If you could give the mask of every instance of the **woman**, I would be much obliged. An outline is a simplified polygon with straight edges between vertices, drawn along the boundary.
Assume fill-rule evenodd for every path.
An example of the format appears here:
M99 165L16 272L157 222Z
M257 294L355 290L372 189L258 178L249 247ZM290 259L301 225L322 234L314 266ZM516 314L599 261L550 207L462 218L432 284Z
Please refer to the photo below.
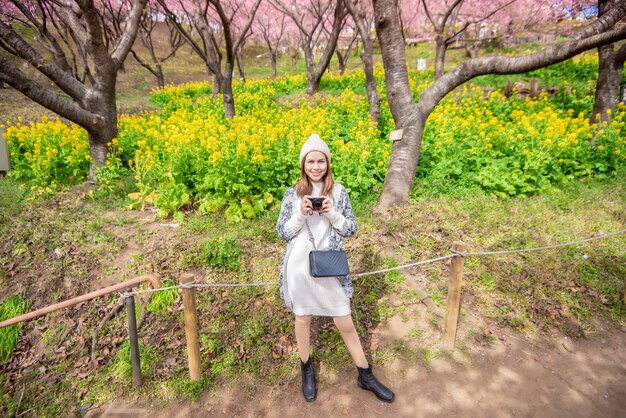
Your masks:
M302 390L305 400L309 402L316 400L317 392L314 369L310 356L310 325L312 316L331 316L341 335L358 370L357 384L363 389L372 391L381 400L392 403L395 394L376 379L366 358L351 317L350 300L353 292L351 280L347 277L333 277L315 278L310 275L308 254L313 248L313 240L317 249L340 250L345 238L353 235L356 231L356 220L353 214L349 197L344 187L333 181L330 164L331 158L329 147L317 134L312 134L302 147L300 154L301 179L284 193L277 225L277 234L287 242L286 252L281 263L280 276L280 293L285 306L295 314L295 333L302 369ZM324 197L322 207L314 209L311 197Z

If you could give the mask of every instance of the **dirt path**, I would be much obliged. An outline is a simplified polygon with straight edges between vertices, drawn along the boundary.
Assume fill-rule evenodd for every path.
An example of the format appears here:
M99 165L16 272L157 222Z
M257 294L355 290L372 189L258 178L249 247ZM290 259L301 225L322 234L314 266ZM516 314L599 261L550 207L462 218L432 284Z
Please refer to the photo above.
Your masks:
M358 388L355 383L355 373L349 371L339 374L331 373L321 365L321 382L317 402L307 403L301 397L297 373L282 387L254 386L254 392L250 394L250 383L235 382L211 389L198 402L173 405L164 410L134 406L137 417L185 417L208 416L249 417L323 417L327 416L434 417L622 417L626 416L626 329L613 331L609 334L575 342L563 340L535 345L513 337L502 336L497 343L484 347L478 345L472 349L468 357L455 356L435 359L426 365L409 359L388 361L385 366L376 369L377 374L395 390L397 400L392 404L386 404L377 400L373 395ZM117 416L123 406L119 403L98 416Z

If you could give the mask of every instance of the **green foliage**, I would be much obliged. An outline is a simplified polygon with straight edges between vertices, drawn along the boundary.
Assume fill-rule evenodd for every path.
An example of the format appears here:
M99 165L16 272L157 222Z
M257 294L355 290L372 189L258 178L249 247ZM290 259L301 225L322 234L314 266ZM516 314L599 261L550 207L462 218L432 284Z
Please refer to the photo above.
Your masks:
M579 81L596 80L598 75L598 64L597 55L584 54L579 57L561 62L553 65L529 72L527 76L540 79L546 83L552 83L567 79L570 83L574 80Z
M16 346L18 341L19 332L22 326L21 323L0 329L0 361L4 362L8 360ZM0 321L2 321L19 316L27 312L29 307L29 301L20 295L14 295L5 300L0 307Z
M202 241L199 249L198 260L202 266L222 268L225 271L237 271L240 264L241 247L234 238L222 236L208 240Z
M269 80L257 80L234 84L237 115L231 120L224 118L222 98L211 96L212 84L205 82L166 87L152 92L152 101L161 107L160 111L138 115L122 115L119 120L118 137L111 142L109 165L99 173L99 194L113 193L127 169L133 175L136 185L127 189L131 208L141 208L148 204L158 206L158 218L172 216L178 221L184 220L183 211L196 206L201 213L223 212L228 219L236 221L254 218L276 206L285 190L299 178L298 158L300 146L310 133L318 132L330 145L334 177L344 185L355 203L370 200L381 191L392 147L387 138L394 125L387 102L382 100L379 124L370 123L362 71L340 75L324 75L321 85L322 93L313 98L300 95L307 82L304 74ZM587 88L576 90L595 79L597 72L597 56L588 54L518 77L539 79L543 86L555 86L553 95L544 93L536 98L506 97L497 89L485 97L485 91L475 85L466 85L442 101L428 119L423 139L414 198L470 188L478 188L501 197L540 193L553 185L592 175L607 179L626 166L626 152L623 131L626 108L621 104L605 125L587 125L594 99ZM52 192L60 185L77 183L85 178L89 165L88 144L83 130L43 119L39 124L8 126L7 135L14 169L9 175L39 191ZM432 72L410 72L409 82L415 99L432 83ZM500 76L486 76L476 81L491 89L503 80ZM380 93L384 95L384 74L380 68L374 71Z
M0 179L0 226L6 223L11 217L19 212L23 203L25 193L22 186L16 181L10 178Z
M92 194L94 198L99 199L105 198L111 196L115 196L119 197L124 196L128 193L127 186L123 180L128 176L129 170L121 164L121 160L117 157L109 158L109 164L100 167L96 172L95 179L96 187Z
M113 377L120 380L125 380L132 377L131 351L129 342L125 341L120 347L110 367L110 371ZM142 376L147 376L151 375L157 362L158 357L154 348L143 344L139 341L140 363Z
M168 290L159 291L154 293L150 301L147 305L146 308L149 312L160 315L165 313L168 308L174 305L174 304L178 298L178 289L170 289ZM162 283L162 287L166 287L175 286L177 283L173 280L167 280Z
M172 389L175 395L180 398L189 399L193 401L197 401L204 390L206 390L210 385L211 380L209 376L205 374L202 377L200 381L194 381L190 380L189 376L182 376L176 377L167 381L167 386Z
M173 213L173 218L178 222L182 222L184 219L184 214L180 209L190 202L190 196L185 185L169 181L160 186L158 190L158 194L154 200L155 205L159 206L159 210L157 213L157 218L162 219Z
M462 189L478 186L482 189L501 197L536 194L545 190L552 185L591 175L601 178L613 177L626 167L626 143L621 132L625 122L626 108L623 104L619 105L610 122L590 125L584 111L576 114L573 107L562 109L564 91L554 98L544 94L534 99L506 98L496 90L485 101L481 90L471 86L466 86L443 102L432 114L425 130L418 174L427 183L440 184L444 187L454 188L456 184ZM584 103L573 100L579 109L590 105L589 100Z
M88 140L86 131L75 125L69 127L61 122L58 118L53 122L44 116L40 122L27 125L14 125L7 123L6 135L11 163L11 170L8 174L11 178L23 182L28 182L33 190L38 191L54 190L63 185L77 184L85 179L88 173L90 160Z

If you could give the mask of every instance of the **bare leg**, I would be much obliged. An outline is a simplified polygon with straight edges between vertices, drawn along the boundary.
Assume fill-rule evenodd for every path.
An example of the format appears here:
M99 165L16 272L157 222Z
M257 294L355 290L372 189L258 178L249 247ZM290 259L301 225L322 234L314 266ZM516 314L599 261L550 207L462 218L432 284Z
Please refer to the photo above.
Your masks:
M309 358L310 350L310 327L312 316L309 315L305 316L295 316L295 332L296 340L298 348L299 355L302 362L306 363Z
M333 317L334 322L340 333L356 366L362 368L368 368L369 365L364 353L358 334L352 320L351 314L345 316L337 317Z

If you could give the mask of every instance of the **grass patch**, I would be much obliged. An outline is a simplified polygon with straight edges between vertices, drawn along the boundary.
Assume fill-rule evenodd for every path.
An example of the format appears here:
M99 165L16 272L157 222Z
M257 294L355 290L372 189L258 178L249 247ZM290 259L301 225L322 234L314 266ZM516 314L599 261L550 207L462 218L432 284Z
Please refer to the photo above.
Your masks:
M0 178L0 225L2 225L20 212L24 201L25 194L24 187L22 186L16 181L10 178Z
M0 329L0 361L7 361L10 357L18 342L19 332L22 327L21 323ZM19 316L27 312L29 307L29 301L20 295L14 295L7 299L0 307L0 321L2 321Z
M125 341L120 347L110 367L110 372L112 376L119 380L126 380L132 377L131 350L129 341ZM158 359L156 351L153 347L147 346L140 342L139 343L139 348L141 368L141 372L142 376L150 376L153 372Z
M160 315L164 314L168 308L172 307L178 298L178 289L171 289L167 290L161 291L154 293L152 298L146 307L149 312ZM168 287L178 285L174 280L167 280L162 283L162 287Z

